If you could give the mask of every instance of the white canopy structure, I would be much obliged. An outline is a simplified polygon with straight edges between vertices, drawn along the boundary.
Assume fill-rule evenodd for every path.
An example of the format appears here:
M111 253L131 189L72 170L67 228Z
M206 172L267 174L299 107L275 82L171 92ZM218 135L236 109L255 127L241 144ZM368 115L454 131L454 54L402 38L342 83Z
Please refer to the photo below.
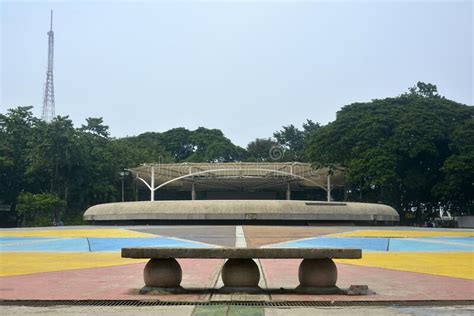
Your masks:
M155 192L165 187L183 191L190 191L192 200L196 200L196 191L209 191L222 190L254 192L260 190L286 191L287 200L291 200L291 191L313 188L321 188L327 192L327 200L331 202L331 188L340 187L345 184L344 170L340 168L330 169L326 167L322 168L315 168L309 163L292 162L276 163L267 163L253 162L249 163L240 162L236 163L183 163L161 164L145 164L128 170L150 190L150 201L154 200Z

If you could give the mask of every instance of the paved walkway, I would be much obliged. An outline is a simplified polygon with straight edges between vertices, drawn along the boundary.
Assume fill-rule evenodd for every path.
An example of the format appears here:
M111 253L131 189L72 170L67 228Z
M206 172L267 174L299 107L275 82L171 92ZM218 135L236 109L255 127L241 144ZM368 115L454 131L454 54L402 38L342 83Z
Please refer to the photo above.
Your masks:
M419 315L434 316L471 315L474 311L472 306L423 307L356 307L306 308L299 307L283 308L266 308L234 306L165 306L143 307L91 307L87 306L77 307L66 306L40 307L6 306L8 307L2 307L2 312L8 315L104 315L135 315L166 316L170 315L177 316L217 315L268 316L284 316L288 315L309 316L325 315L344 316L349 316L360 315L369 316L392 315Z

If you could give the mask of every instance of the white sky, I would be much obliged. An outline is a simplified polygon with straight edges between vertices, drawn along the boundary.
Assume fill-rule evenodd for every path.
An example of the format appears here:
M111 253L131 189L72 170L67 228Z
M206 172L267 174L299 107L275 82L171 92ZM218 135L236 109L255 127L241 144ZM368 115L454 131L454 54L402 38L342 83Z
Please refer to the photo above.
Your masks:
M78 127L88 117L103 117L113 136L120 137L150 131L163 131L176 127L194 129L199 126L221 129L234 143L244 146L257 137L269 137L283 125L294 124L298 126L307 119L323 123L334 120L337 111L345 104L398 95L420 80L436 84L441 94L460 103L473 104L473 1L372 2L368 1L303 1L262 1L238 1L122 2L100 1L92 2L0 1L1 53L0 113L11 107L33 105L35 114L40 117L47 58L47 33L49 26L49 10L54 8L56 114L69 115Z

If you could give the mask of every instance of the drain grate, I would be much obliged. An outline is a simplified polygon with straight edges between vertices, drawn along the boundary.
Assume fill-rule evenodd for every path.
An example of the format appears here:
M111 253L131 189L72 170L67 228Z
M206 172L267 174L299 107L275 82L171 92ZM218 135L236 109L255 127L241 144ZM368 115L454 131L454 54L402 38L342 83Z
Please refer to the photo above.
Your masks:
M352 307L363 306L367 307L388 306L400 307L435 306L474 305L474 300L442 300L402 301L205 301L157 301L127 300L1 300L0 306L18 306L39 307L62 306L103 306L107 307L128 306L201 306L222 305L243 306L266 307Z

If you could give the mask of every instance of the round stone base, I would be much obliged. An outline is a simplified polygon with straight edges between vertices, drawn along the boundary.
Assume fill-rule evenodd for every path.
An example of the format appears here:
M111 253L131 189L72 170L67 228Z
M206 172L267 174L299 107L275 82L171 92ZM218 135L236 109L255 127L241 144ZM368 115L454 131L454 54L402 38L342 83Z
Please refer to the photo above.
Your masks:
M302 287L334 287L337 281L337 269L335 264L332 259L326 258L319 259L304 259L301 263L299 267L299 282Z
M239 287L243 288L250 287L257 287L259 282L260 276L259 268L255 262L251 259L228 259L224 265L222 269L222 279L225 287Z
M175 288L179 288L182 278L182 271L180 266L178 262L174 258L158 259L152 259L149 260L144 269L144 282L147 287Z

